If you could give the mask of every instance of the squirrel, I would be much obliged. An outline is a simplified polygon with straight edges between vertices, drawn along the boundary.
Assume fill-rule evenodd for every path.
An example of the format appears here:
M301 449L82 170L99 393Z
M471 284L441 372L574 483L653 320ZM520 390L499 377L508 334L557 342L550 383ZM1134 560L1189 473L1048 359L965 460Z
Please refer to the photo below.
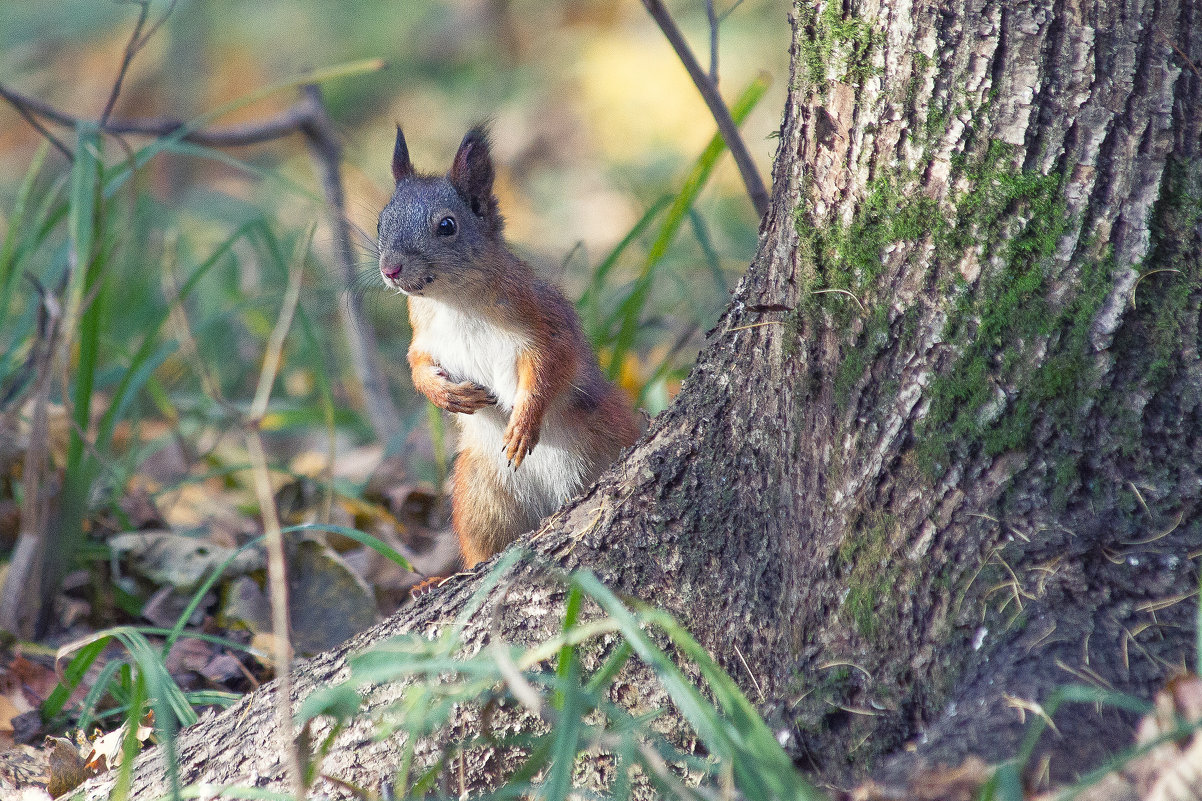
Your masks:
M413 336L408 353L414 387L440 408L453 413L459 429L458 452L452 475L452 525L458 538L465 570L500 551L589 484L639 437L642 428L625 394L605 380L571 302L507 247L502 234L503 221L493 189L494 170L487 127L480 125L467 132L446 176L416 174L399 124L391 163L396 190L380 216L378 234L380 271L385 285L406 295Z

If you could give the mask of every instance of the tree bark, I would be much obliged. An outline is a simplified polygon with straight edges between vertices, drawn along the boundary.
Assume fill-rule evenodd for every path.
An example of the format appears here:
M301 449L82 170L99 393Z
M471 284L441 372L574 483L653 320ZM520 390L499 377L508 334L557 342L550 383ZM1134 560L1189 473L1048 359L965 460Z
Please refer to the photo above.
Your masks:
M792 80L759 250L680 394L640 443L592 489L545 523L532 545L539 558L516 566L467 631L468 640L533 641L557 629L563 595L539 564L591 568L612 588L661 604L691 628L755 701L803 767L838 786L868 775L898 782L927 764L1012 758L1024 727L1022 704L1042 701L1064 683L1094 683L1146 698L1176 670L1194 668L1195 560L1202 545L1202 362L1199 358L1202 293L1202 4L1195 0L954 0L907 3L849 2L793 8ZM183 780L283 785L277 756L259 746L272 732L271 686L180 735ZM1131 716L1091 706L1063 709L1032 763L1045 778L1068 779L1132 741ZM373 630L297 668L294 701L345 674L344 655L398 632L431 630L463 605L479 578L457 580ZM397 743L372 741L366 721L344 734L324 769L346 781L377 788L396 766ZM160 769L147 757L136 768L134 797L154 793ZM487 782L489 767L467 764L469 787ZM396 695L386 687L371 698L374 709Z

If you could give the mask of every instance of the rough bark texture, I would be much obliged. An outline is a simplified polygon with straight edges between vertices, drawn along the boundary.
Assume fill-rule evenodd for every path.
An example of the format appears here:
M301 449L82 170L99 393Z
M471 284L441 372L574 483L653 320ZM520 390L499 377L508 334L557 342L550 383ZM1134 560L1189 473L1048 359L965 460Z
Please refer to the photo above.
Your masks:
M869 1L794 9L794 72L760 249L680 395L641 442L585 496L547 522L533 544L546 563L590 567L611 586L667 607L694 630L789 740L799 763L836 785L870 773L895 780L930 760L956 764L969 753L994 761L1014 756L1023 727L1022 701L1039 702L1066 682L1097 683L1146 697L1176 669L1192 665L1195 565L1202 539L1202 368L1199 333L1202 274L1202 5L1196 0L892 3ZM181 735L183 779L282 785L277 751L260 747L273 733L271 687ZM534 562L515 567L467 632L469 642L537 640L557 627L563 593ZM1131 741L1131 718L1093 706L1064 710L1035 762L1057 779L1069 777ZM399 631L432 631L465 601L476 579L455 583L339 649L298 667L297 699L342 675L344 654ZM343 735L325 770L362 786L377 787L396 765L397 743L374 743L366 721ZM134 795L158 792L155 760L141 760ZM485 782L496 765L467 765L470 782ZM382 687L371 703L385 704L396 692Z

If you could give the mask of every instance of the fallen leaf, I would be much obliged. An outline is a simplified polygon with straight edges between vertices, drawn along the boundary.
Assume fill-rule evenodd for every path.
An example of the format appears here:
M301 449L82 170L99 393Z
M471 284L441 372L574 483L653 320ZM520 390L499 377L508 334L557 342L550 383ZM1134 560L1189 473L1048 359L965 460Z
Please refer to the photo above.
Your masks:
M154 530L123 533L110 538L108 543L115 556L125 561L133 571L159 586L169 586L186 592L193 589L234 553L234 549L214 544L206 539L182 534L169 530ZM237 555L226 569L227 575L238 575L261 569L266 561L260 549L250 549Z
M315 654L333 647L376 622L377 614L374 596L370 587L330 548L314 540L305 540L298 543L290 567L290 598L294 648L301 654Z
M1202 735L1195 733L1182 741L1171 740L1157 745L1130 765L1126 772L1133 777L1140 797L1146 801L1199 801L1202 797ZM1196 724L1202 720L1202 679L1195 675L1174 677L1156 696L1153 712L1143 718L1137 729L1137 743L1144 746L1177 729L1181 723Z
M91 749L85 761L86 767L101 772L114 769L120 765L124 757L123 746L130 722L126 721L121 727L97 737L92 743ZM149 712L137 725L136 738L140 745L146 743L153 734L153 712Z
M215 656L204 666L199 671L204 678L216 684L225 684L237 678L250 678L239 660L231 654L223 653Z
M182 637L173 644L163 664L172 675L184 671L201 672L211 660L214 650L214 646L206 641L191 637Z
M7 688L7 680L15 682L14 689L19 688L27 704L20 710L23 712L45 700L58 684L59 680L52 667L36 662L18 654L10 664L6 673L8 678L0 685L5 687L4 692L19 707L23 706Z
M45 742L49 767L49 779L46 790L51 796L58 797L75 789L88 778L99 773L97 769L88 766L80 755L78 747L71 741L61 737L47 737Z
M245 575L230 582L225 591L223 602L217 614L217 622L226 629L242 628L256 634L269 631L271 627L270 605L264 592L257 582Z
M6 732L10 734L14 731L12 720L24 711L29 711L18 709L8 697L0 696L0 732Z

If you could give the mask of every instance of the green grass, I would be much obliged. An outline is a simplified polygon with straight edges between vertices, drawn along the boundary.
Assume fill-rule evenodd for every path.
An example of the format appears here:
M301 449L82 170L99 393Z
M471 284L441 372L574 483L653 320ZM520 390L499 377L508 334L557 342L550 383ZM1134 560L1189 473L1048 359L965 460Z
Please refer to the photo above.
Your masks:
M686 221L695 220L694 205L727 147L720 134L715 134L691 168L681 188L672 199L662 198L653 205L609 254L597 266L592 274L589 287L578 305L594 346L606 354L608 377L613 379L619 376L645 322L644 312L656 281L675 238ZM617 261L633 242L662 212L663 218L635 279L623 298L604 319L600 308L605 282ZM736 124L741 123L760 101L769 87L763 77L754 80L731 106L731 114ZM650 373L661 380L668 366L660 363ZM698 234L704 252L707 248L704 234Z
M706 788L715 789L728 782L748 799L821 799L798 773L762 719L728 675L690 635L666 613L641 604L628 605L586 571L566 577L566 612L560 635L526 648L498 642L470 653L463 636L466 626L522 552L512 548L501 560L454 623L433 640L421 635L401 635L350 658L348 679L341 684L312 694L302 705L298 718L310 733L317 720L327 717L335 726L323 741L326 745L360 710L365 690L380 683L406 682L402 697L386 709L372 710L381 737L404 733L403 754L393 790L397 798L416 797L428 792L461 752L493 748L520 755L516 768L503 777L490 797L507 798L534 795L551 800L569 798L580 756L604 751L616 762L610 783L591 789L606 798L629 799L637 781L647 781L663 796L706 798L670 766L687 766ZM637 660L650 671L703 746L706 757L697 757L655 731L654 714L637 716L611 700L611 689L630 660ZM431 760L417 758L416 742L439 733L464 705L483 710L524 710L526 724L516 732L483 731L446 747ZM700 686L687 677L686 671L700 676ZM323 755L320 747L311 762L318 765ZM582 667L586 662L598 664L591 672Z

